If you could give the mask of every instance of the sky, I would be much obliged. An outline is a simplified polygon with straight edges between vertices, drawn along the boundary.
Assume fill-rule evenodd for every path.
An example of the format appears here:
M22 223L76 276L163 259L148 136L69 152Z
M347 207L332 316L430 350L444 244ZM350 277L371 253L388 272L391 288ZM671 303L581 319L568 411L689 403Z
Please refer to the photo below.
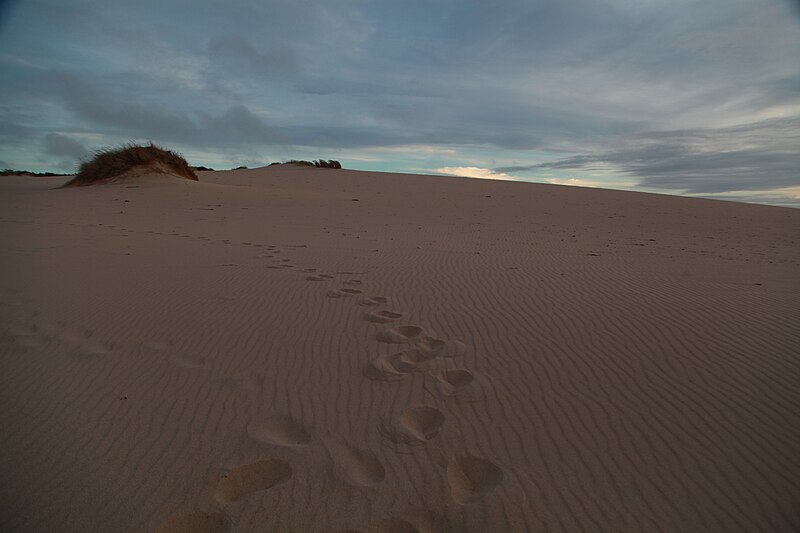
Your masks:
M253 167L288 159L339 159L346 168L396 172L425 173L647 191L800 207L800 2L796 0L367 0L126 0L0 0L0 168L71 172L95 150L128 142L153 142L182 153L192 164L216 168Z

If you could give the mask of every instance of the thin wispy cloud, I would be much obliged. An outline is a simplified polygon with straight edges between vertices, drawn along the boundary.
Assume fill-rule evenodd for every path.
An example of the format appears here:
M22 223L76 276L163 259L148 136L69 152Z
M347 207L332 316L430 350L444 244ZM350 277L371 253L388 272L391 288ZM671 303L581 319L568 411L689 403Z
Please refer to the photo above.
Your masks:
M483 179L516 181L514 177L507 174L489 169L474 167L443 167L434 170L433 172L437 174Z
M700 193L716 193L773 189L777 190L800 183L800 117L791 117L726 128L654 132L644 133L626 140L624 149L590 154L582 154L531 165L500 167L493 170L504 173L516 173L539 170L575 170L608 171L623 173L638 179L638 184L644 187Z

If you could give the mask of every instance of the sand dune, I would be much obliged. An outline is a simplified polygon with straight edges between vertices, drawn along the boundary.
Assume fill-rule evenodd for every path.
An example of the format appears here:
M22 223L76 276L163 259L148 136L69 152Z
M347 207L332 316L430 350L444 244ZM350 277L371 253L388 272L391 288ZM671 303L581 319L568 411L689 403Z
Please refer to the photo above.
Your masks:
M89 188L52 189L64 179L11 177L0 179L0 290L2 531L378 531L387 532L616 531L794 531L800 524L800 210L613 191L462 179L278 166L260 169L200 174L200 182L152 175Z

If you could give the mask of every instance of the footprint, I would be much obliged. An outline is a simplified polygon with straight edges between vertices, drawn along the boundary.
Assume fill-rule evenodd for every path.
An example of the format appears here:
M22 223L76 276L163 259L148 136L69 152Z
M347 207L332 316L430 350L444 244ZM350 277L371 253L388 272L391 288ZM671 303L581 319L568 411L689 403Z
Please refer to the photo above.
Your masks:
M447 358L453 358L463 356L467 351L467 345L461 341L455 340L449 341L444 341L444 347L439 356Z
M237 501L249 494L271 488L287 481L292 475L292 469L287 462L275 459L269 459L241 466L232 470L220 479L216 489L216 498L219 503L227 503Z
M436 358L443 350L445 346L444 341L431 337L424 337L416 344L416 348L408 351L404 354L403 359L413 364L417 364L426 362Z
M328 281L329 279L322 276L307 276L305 279L309 281L313 281L317 282L322 281ZM277 267L280 268L282 267Z
M488 460L473 456L465 456L449 460L447 467L447 477L453 499L458 503L465 505L475 502L489 492L496 488L503 481L503 471L497 466Z
M369 306L379 306L384 305L388 303L388 299L386 297L378 296L369 297L364 299L360 301L360 305Z
M436 376L436 378L439 382L442 392L447 395L453 395L464 390L474 379L474 377L472 373L466 370L460 369L443 371Z
M396 381L402 379L403 377L416 369L415 365L403 359L404 353L400 352L392 355L381 355L363 368L362 374L368 379L375 381Z
M445 341L434 337L428 336L424 336L417 344L418 347L427 353L434 354L438 354L444 350L446 346Z
M362 281L357 279L352 279L344 282L345 285L358 286L362 285Z
M430 440L437 436L441 429L445 419L444 414L436 408L427 406L419 406L406 410L401 416L400 421L402 426L409 435L419 440L424 441Z
M343 444L334 446L331 452L334 462L334 473L341 480L355 486L364 487L377 485L385 479L385 470L379 460L372 452Z
M351 296L337 289L333 289L335 290L330 290L326 292L326 296L330 298L341 298L349 296Z
M226 533L230 531L230 524L224 514L220 513L207 513L201 511L181 516L175 517L165 522L156 528L154 533Z
M410 342L422 333L422 327L408 325L406 326L400 326L387 330L382 331L377 334L376 339L381 342L399 344Z
M351 296L355 294L360 294L361 292L360 290L345 288L341 289L330 290L326 294L327 296L333 298L338 298Z
M364 315L365 320L375 323L386 323L391 322L398 319L402 317L402 314L386 310L376 311L370 312Z
M269 444L288 447L303 446L307 445L311 439L311 435L303 426L300 422L296 421L290 417L282 415L276 415L261 421L251 422L247 428L248 435L255 440Z

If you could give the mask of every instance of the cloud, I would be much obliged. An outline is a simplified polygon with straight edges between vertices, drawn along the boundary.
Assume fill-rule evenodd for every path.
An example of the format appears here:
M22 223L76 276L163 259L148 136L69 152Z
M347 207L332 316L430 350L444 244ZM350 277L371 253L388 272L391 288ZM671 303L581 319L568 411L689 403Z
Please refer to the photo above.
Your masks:
M225 63L237 66L239 70L244 68L253 69L258 73L267 75L292 73L297 70L298 62L294 49L286 44L273 45L264 52L260 51L246 39L240 36L227 35L212 39L209 43L208 48L210 55L216 59L219 64Z
M618 173L648 187L715 195L714 191L787 187L797 162L790 153L791 127L753 127L757 122L800 118L800 66L790 58L800 56L796 11L784 0L762 2L594 0L505 0L492 4L479 0L410 0L400 3L355 0L231 1L224 5L208 0L156 1L82 0L65 5L54 2L15 2L0 36L0 158L51 164L63 157L41 151L41 140L52 131L99 145L132 139L178 144L183 151L208 154L209 160L298 148L302 153L341 148L364 160L380 155L386 168L494 168L506 161L532 162L512 169L495 168L496 174L538 173L537 179L593 179L586 172ZM438 156L408 155L403 146L444 147Z
M615 171L639 178L638 186L652 188L682 191L695 194L778 189L795 185L800 179L800 117L790 117L725 128L685 130L643 133L624 140L627 148L595 154L583 154L557 160L523 166L510 166L494 168L496 172L514 173L547 169L554 170Z
M517 181L517 179L509 175L489 169L476 167L444 167L435 169L435 173L440 174L483 179L500 180Z
M7 143L13 143L31 138L33 135L31 128L0 116L0 141Z
M60 81L61 98L67 108L83 121L103 128L107 133L124 137L150 138L155 140L176 142L189 145L222 147L233 145L253 146L276 143L282 139L280 133L274 128L267 126L263 120L242 104L234 104L215 114L204 110L192 111L183 110L178 106L172 107L134 95L128 100L124 100L90 85L71 75L59 72L52 75Z
M47 154L60 157L68 157L76 159L81 159L88 155L88 151L84 145L78 141L70 137L56 133L49 133L44 139L44 149Z
M598 181L594 180L590 180L579 178L545 178L544 181L551 184L560 185L574 186L585 187L602 187L605 185Z

